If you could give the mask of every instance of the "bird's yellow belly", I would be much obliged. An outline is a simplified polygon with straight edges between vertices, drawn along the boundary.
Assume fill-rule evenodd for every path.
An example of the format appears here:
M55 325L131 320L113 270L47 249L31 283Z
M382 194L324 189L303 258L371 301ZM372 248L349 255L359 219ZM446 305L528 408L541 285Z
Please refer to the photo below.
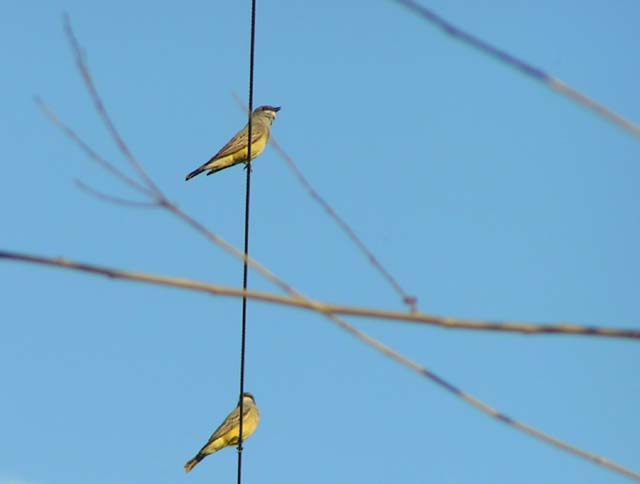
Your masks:
M251 151L251 159L253 160L263 152L266 147L268 140L268 136L264 136L252 144ZM248 159L248 154L246 148L244 151L244 160Z
M236 445L239 440L239 426L234 428L224 435L217 439L212 443L215 450L216 451L228 446ZM259 422L259 413L255 410L248 413L243 422L243 441L249 438L257 429Z
M220 168L231 166L240 163L245 163L248 159L248 149L245 147L237 152L216 160L213 166ZM259 140L252 144L251 155L252 160L259 156L265 149L267 144L268 139L262 139L264 140Z

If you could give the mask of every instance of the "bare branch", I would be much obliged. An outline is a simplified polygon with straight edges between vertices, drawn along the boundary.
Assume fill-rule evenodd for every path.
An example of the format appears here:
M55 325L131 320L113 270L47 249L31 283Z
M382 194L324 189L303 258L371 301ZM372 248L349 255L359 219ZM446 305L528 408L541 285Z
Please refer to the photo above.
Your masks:
M102 157L78 136L76 132L60 120L53 110L48 107L41 98L36 96L35 102L51 123L58 127L69 139L78 145L83 152L91 159L104 169L113 175L118 179L135 190L148 196L152 196L150 191L125 174L114 165Z
M404 356L331 313L332 306L307 299L284 298L255 291L229 288L188 280L148 274L124 271L75 262L64 258L52 258L0 251L0 259L7 259L77 270L119 279L125 279L161 285L196 290L218 295L244 296L270 302L275 302L313 309L327 315L340 327L361 341L402 365L416 372L483 413L503 423L560 449L624 475L632 479L640 482L640 474L601 456L580 449L502 413L472 395L461 390L425 367Z
M640 339L640 329L629 329L583 326L574 324L546 325L513 322L509 323L470 320L436 316L420 312L410 313L372 308L342 305L305 298L290 297L253 290L246 290L183 278L178 278L154 274L127 271L91 264L82 263L59 257L55 258L0 250L0 259L20 261L76 270L114 278L198 291L220 296L237 297L245 297L259 301L315 311L339 315L370 318L398 322L403 322L440 327L446 329L490 331L527 334L556 334L631 339Z
M358 236L352 228L333 208L311 185L308 181L292 158L281 146L276 140L275 137L271 137L271 143L280 156L284 159L299 182L306 189L308 193L328 214L366 257L371 264L395 290L400 296L404 304L408 306L412 312L417 312L417 298L409 294L401 287L399 283L384 266L380 263L378 259L373 253Z
M75 58L77 66L93 101L95 108L116 144L127 160L143 179L147 186L157 197L161 197L161 192L155 183L151 178L138 160L134 156L129 148L115 127L97 90L90 72L87 66L84 54L75 36L71 25L69 16L65 13L64 18L64 28Z
M624 129L635 137L640 137L640 126L625 118L558 79L535 67L473 35L457 27L426 7L413 0L394 0L425 20L441 28L445 33L482 52L518 70L527 76L545 84L555 91L588 109L615 125Z

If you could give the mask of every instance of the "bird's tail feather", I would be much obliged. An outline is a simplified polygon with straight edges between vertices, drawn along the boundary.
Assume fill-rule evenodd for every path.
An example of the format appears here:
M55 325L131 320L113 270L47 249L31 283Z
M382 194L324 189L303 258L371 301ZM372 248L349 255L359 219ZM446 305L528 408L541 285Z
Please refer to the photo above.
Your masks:
M186 181L207 170L206 176L211 175L215 173L235 165L241 163L241 161L236 161L232 159L231 160L225 158L216 160L214 159L210 160L206 163L186 176Z
M195 457L187 462L184 467L185 468L185 472L188 473L206 456L202 453L198 453Z
M186 176L185 180L187 181L192 178L205 171L206 171L206 168L202 167L199 168L191 172Z

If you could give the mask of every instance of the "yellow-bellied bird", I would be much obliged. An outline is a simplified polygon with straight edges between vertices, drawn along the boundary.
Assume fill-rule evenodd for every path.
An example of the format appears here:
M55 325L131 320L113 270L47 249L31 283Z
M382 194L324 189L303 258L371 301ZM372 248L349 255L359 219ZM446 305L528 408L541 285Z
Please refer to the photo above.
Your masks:
M193 459L189 460L184 466L187 473L191 471L199 462L207 456L216 452L227 446L232 446L237 444L239 440L240 406L238 405L227 417L223 423L215 430L207 442ZM260 419L260 412L256 405L254 396L246 391L243 395L243 441L249 438L255 431L258 426Z
M217 153L208 161L200 167L187 175L186 181L205 171L208 171L207 176L239 163L244 163L248 162L248 124L240 131ZM260 106L254 110L251 116L252 131L251 148L251 159L253 160L263 152L267 145L270 135L271 126L276 117L280 107L266 106Z

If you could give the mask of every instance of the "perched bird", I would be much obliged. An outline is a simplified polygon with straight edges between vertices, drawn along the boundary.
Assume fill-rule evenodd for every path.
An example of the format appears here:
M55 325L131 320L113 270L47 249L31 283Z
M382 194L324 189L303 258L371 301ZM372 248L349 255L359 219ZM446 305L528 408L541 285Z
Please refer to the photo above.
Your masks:
M198 463L208 455L215 453L225 447L236 445L239 441L240 409L239 404L227 417L223 423L215 430L207 442L193 459L189 460L184 466L187 473L191 471ZM243 437L243 441L247 439L255 432L260 420L260 412L256 405L254 396L246 391L243 395L243 427L242 431Z
M248 151L247 147L248 135L248 124L240 131L217 153L208 161L200 167L187 175L186 181L205 171L209 170L207 176L239 163L244 163L248 162ZM263 152L268 142L270 135L271 126L276 117L280 107L266 106L260 106L254 110L251 116L252 131L251 150L251 159L253 160Z

